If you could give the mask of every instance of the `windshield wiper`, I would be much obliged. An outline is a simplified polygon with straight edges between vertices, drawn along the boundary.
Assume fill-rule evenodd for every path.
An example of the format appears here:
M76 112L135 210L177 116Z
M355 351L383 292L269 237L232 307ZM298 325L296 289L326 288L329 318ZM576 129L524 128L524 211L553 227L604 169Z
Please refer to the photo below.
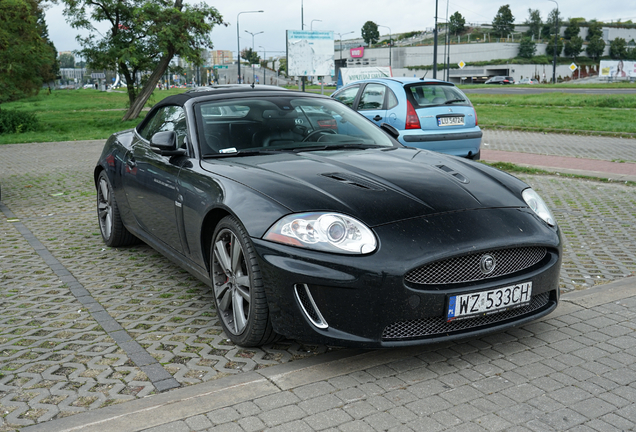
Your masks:
M251 156L256 155L277 154L281 152L290 151L287 149L270 149L264 150L253 150L232 152L222 153L208 154L204 154L202 158L221 158L228 157Z
M354 143L346 144L335 144L318 146L298 147L291 150L294 152L316 151L327 150L357 149L383 148L387 146L385 146L374 144L366 144Z
M449 100L444 103L446 104L450 104L456 102L463 102L466 100L464 99L451 99L453 100Z

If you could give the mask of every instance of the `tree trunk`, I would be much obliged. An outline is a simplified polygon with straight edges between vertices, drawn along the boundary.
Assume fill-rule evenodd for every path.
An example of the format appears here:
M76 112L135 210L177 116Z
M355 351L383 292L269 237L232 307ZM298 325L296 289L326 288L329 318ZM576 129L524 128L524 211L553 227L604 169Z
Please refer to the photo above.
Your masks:
M169 53L163 57L162 57L154 71L152 73L139 93L122 119L124 121L125 121L137 118L141 112L145 104L152 94L155 89L158 82L168 68L170 62L174 55L173 53Z

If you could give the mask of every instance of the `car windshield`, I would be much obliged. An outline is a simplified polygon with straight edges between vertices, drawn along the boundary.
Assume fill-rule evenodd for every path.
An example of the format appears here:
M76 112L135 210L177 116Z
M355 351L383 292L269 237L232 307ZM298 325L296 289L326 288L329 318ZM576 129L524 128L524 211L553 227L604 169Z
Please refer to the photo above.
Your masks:
M418 83L406 87L406 92L413 98L410 98L415 108L448 104L459 105L470 105L470 103L464 94L454 86L450 85L445 85L426 83Z
M195 104L195 112L198 124L198 136L203 157L216 157L259 153L264 154L280 151L325 150L335 149L339 150L382 147L393 147L397 144L375 125L356 112L334 100L324 98L289 96L261 97L206 101Z

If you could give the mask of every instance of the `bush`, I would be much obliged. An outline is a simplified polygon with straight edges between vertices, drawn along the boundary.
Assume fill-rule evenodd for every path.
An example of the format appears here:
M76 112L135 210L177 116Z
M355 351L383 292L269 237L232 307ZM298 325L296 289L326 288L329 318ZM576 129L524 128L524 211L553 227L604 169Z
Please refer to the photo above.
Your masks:
M21 133L29 131L36 131L38 128L38 119L34 114L17 111L0 110L0 134Z

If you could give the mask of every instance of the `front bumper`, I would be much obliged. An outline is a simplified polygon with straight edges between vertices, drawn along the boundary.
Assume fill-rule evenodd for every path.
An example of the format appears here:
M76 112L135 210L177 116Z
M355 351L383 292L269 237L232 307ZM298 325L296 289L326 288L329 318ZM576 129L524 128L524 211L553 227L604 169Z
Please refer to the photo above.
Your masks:
M267 296L274 329L284 336L310 342L371 348L415 345L479 335L527 322L549 313L556 308L559 297L558 285L561 262L561 242L558 230L549 227L527 209L491 209L468 211L409 220L374 228L381 245L376 252L366 256L349 256L321 253L254 239ZM546 248L546 254L539 262L523 270L488 279L470 282L423 285L406 282L404 276L410 270L431 262L488 251L530 246ZM531 306L482 317L447 323L445 318L448 296L514 285L521 282L532 282L534 302Z

